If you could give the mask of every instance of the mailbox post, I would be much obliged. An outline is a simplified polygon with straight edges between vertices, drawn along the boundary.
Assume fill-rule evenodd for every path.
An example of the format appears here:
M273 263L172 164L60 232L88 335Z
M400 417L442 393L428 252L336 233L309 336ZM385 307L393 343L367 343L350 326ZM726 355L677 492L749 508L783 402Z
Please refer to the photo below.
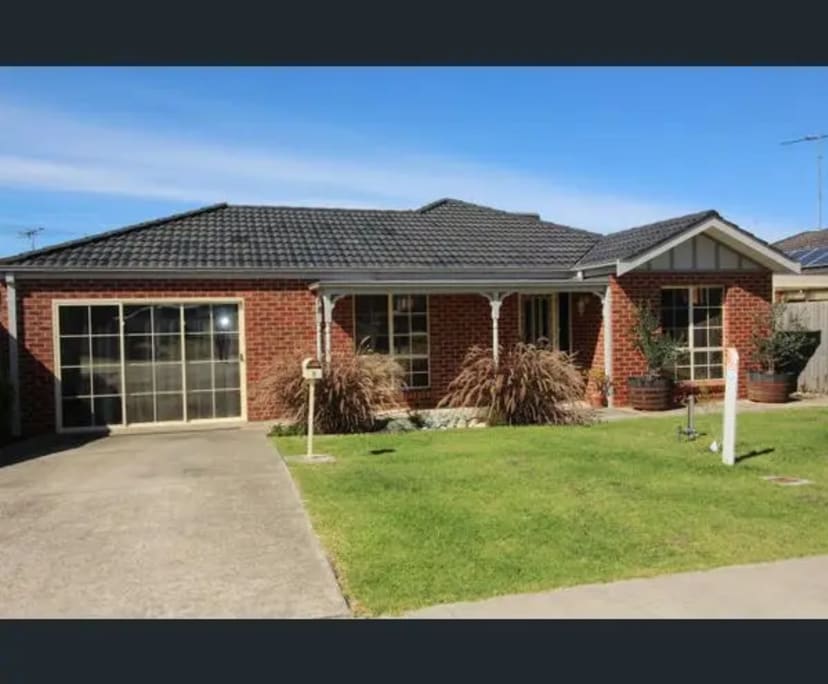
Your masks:
M302 366L302 371L303 377L308 381L309 389L308 412L307 447L307 459L313 457L313 445L315 402L315 388L316 382L322 378L322 367L318 360L311 357L303 359Z

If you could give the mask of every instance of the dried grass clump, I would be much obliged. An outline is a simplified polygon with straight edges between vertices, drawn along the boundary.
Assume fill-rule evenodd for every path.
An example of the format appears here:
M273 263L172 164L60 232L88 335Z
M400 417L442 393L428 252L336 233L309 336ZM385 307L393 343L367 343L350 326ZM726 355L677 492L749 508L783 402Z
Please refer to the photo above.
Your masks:
M325 365L322 379L317 381L314 422L316 431L329 434L367 432L375 428L376 413L400 404L403 372L399 364L387 356L376 354L359 355L342 354L333 356L330 363ZM278 406L283 412L285 418L298 426L306 426L308 409L308 388L301 371L301 354L274 365L258 383L255 400L267 406Z
M526 425L531 424L582 424L589 421L589 413L580 404L584 394L584 377L575 364L571 354L529 344L518 343L501 354L499 364L495 367L491 349L478 346L471 347L462 363L461 371L449 385L447 393L438 406L461 407L473 407L485 409L487 421L491 424Z

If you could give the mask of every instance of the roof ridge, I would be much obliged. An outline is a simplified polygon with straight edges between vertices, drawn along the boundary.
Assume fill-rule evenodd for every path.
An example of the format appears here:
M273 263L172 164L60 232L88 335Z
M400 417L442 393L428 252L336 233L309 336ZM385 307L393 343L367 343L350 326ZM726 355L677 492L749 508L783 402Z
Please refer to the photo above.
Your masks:
M502 214L535 218L540 221L540 214L532 212L518 212L510 211L476 203L449 197L445 197L424 205L416 210L417 213L425 214L438 207L449 203L453 203L485 210Z
M73 247L85 244L90 244L107 238L158 225L228 207L227 203L223 202L142 222L92 235L63 242L1 258L0 264L4 264L21 259L38 256L69 247Z
M352 211L356 212L377 213L410 214L415 213L419 210L405 209L383 209L364 207L350 207L316 206L283 205L261 204L240 204L230 203L225 205L229 208L268 209L285 209L294 210L317 211L346 212Z

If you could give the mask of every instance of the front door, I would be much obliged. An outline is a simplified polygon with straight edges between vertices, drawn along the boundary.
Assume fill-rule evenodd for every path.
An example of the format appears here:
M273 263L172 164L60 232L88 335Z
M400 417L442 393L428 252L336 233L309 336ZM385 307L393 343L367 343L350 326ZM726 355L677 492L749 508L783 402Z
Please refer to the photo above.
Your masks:
M570 293L555 293L538 295L523 295L521 299L521 334L524 342L530 344L548 344L557 349L567 351L571 350L570 301Z

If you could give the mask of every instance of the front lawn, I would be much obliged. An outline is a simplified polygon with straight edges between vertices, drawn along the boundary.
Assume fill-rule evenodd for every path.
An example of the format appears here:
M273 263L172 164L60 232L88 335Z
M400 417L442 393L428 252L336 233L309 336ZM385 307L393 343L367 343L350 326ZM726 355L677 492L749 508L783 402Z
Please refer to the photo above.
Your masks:
M344 589L355 610L363 614L393 614L431 604L550 589L570 585L828 552L828 409L795 409L739 415L737 455L748 456L729 469L709 450L710 436L689 443L676 440L677 417L636 419L585 427L498 428L320 437L315 440L316 451L336 455L336 464L290 464L317 531L332 557ZM759 479L768 474L800 476L814 481L806 486L781 486ZM275 440L282 455L302 453L303 438L288 437ZM700 416L698 427L720 437L721 416Z

